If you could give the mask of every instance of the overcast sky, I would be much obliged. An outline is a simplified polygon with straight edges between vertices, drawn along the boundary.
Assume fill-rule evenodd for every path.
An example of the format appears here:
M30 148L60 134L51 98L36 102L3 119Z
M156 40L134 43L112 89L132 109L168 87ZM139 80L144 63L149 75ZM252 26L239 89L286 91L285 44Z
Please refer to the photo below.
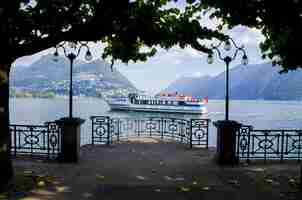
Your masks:
M218 60L216 53L214 57L215 61L212 65L207 64L207 55L197 51L191 48L181 49L179 47L175 47L167 51L162 49L158 49L158 53L154 57L150 58L147 62L143 63L130 64L126 65L121 63L115 64L115 68L117 69L129 79L138 89L145 90L153 94L168 86L173 81L182 76L192 76L217 75L225 70L225 65L222 60ZM230 30L224 30L224 32L231 36L234 39L238 46L244 45L249 59L250 64L262 63L266 61L261 59L261 53L258 45L264 39L259 30L251 29L242 26L238 26ZM39 59L43 55L53 53L54 49L48 49L37 54L20 58L15 63L16 66L20 65L29 65ZM101 58L102 46L103 45L97 44L90 45L95 60ZM200 22L210 28L214 28L218 23L214 20L204 19ZM235 61L232 62L230 68L240 64L242 55L238 55ZM176 5L182 8L183 2L181 1ZM235 51L230 51L230 56Z

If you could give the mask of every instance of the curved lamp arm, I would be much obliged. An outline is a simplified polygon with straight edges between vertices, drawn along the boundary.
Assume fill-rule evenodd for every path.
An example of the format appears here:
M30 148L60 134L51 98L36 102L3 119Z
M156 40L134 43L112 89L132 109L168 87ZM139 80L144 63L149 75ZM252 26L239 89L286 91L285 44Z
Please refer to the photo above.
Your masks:
M58 50L59 48L63 49L63 50L65 57L70 57L68 56L73 55L74 58L78 57L83 47L86 48L87 51L86 52L85 59L88 61L92 59L92 57L89 46L88 47L88 42L72 42L70 43L74 45L73 47L68 47L75 50L75 53L68 53L66 49L68 48L66 46L67 42L65 41L62 42L55 46L56 49L54 55L56 58L59 54L58 55Z
M242 58L242 62L245 66L247 64L248 60L246 52L244 48L244 46L239 47L231 37L226 37L228 38L224 41L220 41L218 45L213 45L212 43L211 48L212 52L210 54L209 52L208 58L210 58L210 61L212 61L212 57L213 51L214 50L217 52L219 59L225 62L227 61L230 62L234 60L237 56L238 52L242 52L243 56ZM232 57L229 56L223 57L219 49L220 46L224 43L226 43L227 41L228 43L228 45L233 45L235 47L235 51ZM231 48L229 47L227 50L228 50ZM209 62L210 65L212 62Z

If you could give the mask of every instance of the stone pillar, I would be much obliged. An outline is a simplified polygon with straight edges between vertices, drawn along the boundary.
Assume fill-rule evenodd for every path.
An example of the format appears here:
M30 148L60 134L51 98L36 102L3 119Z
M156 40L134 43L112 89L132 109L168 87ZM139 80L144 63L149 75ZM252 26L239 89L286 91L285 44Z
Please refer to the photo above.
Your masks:
M242 125L239 123L235 121L227 120L220 120L222 121L217 121L213 123L216 126L217 130L217 152L216 157L218 164L225 165L231 165L238 164L239 162L238 156L236 154L236 133Z
M84 119L76 118L61 118L61 119L54 121L57 123L61 130L61 151L59 155L59 160L63 162L78 162L79 156L80 146L80 142L81 128L80 130L81 124L83 124L85 120Z

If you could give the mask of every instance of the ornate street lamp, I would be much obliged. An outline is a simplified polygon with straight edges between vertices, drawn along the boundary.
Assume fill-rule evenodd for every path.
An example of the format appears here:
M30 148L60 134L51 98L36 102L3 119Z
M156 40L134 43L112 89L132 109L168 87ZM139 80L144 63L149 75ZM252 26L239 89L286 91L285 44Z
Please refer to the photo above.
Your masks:
M63 42L59 44L55 47L56 49L56 51L54 53L54 61L57 61L59 56L58 49L62 48L65 56L66 57L69 59L70 63L70 75L69 94L69 117L70 119L73 118L72 106L73 100L72 78L73 71L73 67L74 61L79 55L82 49L85 48L86 50L85 59L88 61L92 60L92 58L93 58L88 45L88 42L76 42L70 41L68 42Z
M213 54L213 50L215 50L217 52L219 59L225 62L226 66L226 87L225 106L225 120L228 121L229 119L229 65L236 57L239 51L240 52L243 54L242 58L242 62L240 62L244 65L247 65L248 63L248 58L244 49L244 46L238 47L232 38L228 37L225 41L221 41L218 45L211 45L212 49L211 48L212 51L208 54L207 61L210 65L211 64L214 62ZM224 45L224 50L226 51L230 51L232 48L232 44L235 48L235 51L233 55L234 56L228 56L222 57L221 53L219 49L219 48L223 43Z

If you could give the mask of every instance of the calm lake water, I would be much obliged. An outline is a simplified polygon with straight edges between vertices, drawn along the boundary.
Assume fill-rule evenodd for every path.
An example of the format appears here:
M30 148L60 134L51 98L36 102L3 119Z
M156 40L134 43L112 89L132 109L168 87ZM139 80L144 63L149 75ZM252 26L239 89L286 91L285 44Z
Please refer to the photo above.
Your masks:
M277 129L281 128L286 129L302 129L302 102L294 101L239 101L230 101L230 112L229 119L236 120L244 124L251 125L258 129ZM90 143L91 127L91 122L89 117L95 115L105 115L117 117L148 117L153 116L183 118L208 118L214 121L224 119L224 109L225 105L223 100L209 100L208 107L209 114L203 115L189 115L136 112L111 112L109 107L103 100L94 98L79 98L74 100L74 117L79 117L87 120L82 127L81 144L85 144ZM59 98L55 99L43 99L21 98L12 98L10 101L10 123L15 124L25 124L40 125L47 121L52 121L68 115L68 99ZM211 146L215 146L216 140L216 129L211 122L209 132L209 143Z

